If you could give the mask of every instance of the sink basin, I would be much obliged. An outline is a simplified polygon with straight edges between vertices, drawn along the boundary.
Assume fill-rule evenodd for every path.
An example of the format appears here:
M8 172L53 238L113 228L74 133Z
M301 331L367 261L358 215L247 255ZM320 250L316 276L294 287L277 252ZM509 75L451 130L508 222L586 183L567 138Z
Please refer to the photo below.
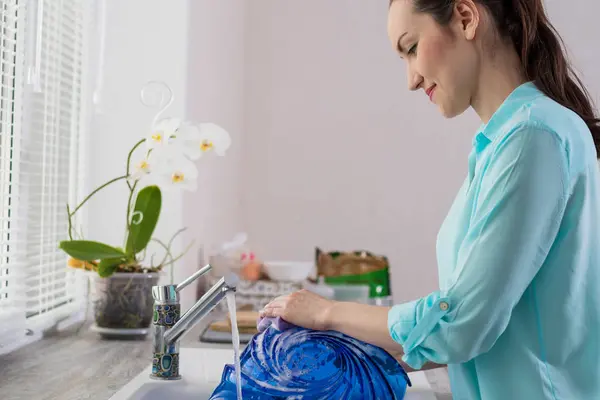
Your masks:
M122 397L116 396L112 398L125 399L147 400L156 399L167 399L190 400L208 399L211 396L213 389L205 385L200 386L191 384L180 385L169 385L162 382L145 382L130 396Z
M113 396L110 400L143 400L166 399L171 398L185 400L190 399L199 400L208 399L220 381L224 365L233 363L233 351L228 349L208 348L181 348L179 369L182 377L180 380L168 381L155 380L150 378L151 370L151 360L145 369Z
M225 364L233 364L233 351L229 349L215 348L180 348L180 372L183 379L172 381L158 381L150 378L151 366L149 361L148 367L117 392L110 400L162 400L171 398L181 400L207 400L220 382ZM407 400L436 400L435 395L423 372L408 373L413 386L408 388L405 398Z

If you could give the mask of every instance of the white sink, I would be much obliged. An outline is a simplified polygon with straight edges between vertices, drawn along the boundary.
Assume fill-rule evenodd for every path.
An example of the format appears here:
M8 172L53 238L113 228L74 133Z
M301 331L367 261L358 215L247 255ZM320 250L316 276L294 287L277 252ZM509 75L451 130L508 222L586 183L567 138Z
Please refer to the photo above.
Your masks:
M110 400L160 400L167 399L190 400L207 400L220 382L223 369L225 364L233 364L233 351L228 349L206 348L180 348L180 363L179 370L183 379L172 381L158 381L150 378L151 366L149 361L149 366L114 395ZM408 373L413 387L408 388L405 398L407 400L435 400L436 398L423 372Z

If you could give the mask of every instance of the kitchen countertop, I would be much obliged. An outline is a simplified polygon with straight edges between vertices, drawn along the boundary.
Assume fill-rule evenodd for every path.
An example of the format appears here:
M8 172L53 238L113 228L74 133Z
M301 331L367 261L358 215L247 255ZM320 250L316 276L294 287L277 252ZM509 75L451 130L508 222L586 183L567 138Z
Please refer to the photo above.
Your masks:
M144 340L102 340L97 333L90 330L88 324L78 332L74 328L63 332L56 332L30 345L0 357L0 398L6 400L107 400L150 364L152 345L152 339L150 335ZM446 368L441 368L425 372L430 383L436 392L439 400L452 400ZM200 342L198 338L206 325L201 322L182 339L180 347L218 347L231 348L231 346Z

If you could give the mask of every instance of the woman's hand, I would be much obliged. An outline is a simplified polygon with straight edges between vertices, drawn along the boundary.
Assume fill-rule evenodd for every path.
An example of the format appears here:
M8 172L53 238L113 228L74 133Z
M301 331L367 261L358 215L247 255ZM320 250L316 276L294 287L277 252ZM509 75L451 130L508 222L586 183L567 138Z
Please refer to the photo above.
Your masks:
M287 322L304 328L318 330L333 330L385 349L398 360L402 357L403 351L401 345L394 341L390 335L387 324L389 307L378 306L330 300L306 290L300 290L289 295L278 297L265 306L258 314L262 317L280 317Z
M325 330L329 329L329 313L336 301L327 299L307 290L304 289L285 296L281 296L268 303L259 314L262 317L280 317L290 323L304 328L318 330Z

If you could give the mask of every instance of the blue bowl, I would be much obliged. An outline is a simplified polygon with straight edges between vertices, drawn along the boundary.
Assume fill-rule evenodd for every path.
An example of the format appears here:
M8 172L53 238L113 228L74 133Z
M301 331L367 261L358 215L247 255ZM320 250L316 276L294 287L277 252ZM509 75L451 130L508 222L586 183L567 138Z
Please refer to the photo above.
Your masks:
M361 400L391 399L400 400L404 398L407 387L411 385L408 375L402 367L391 355L381 348L365 343L335 331L318 331L295 327L280 331L272 326L254 336L241 355L242 394L244 400L258 399L262 400L305 399L354 399ZM211 395L210 400L236 400L236 381L234 367L228 364L224 369L220 383Z

